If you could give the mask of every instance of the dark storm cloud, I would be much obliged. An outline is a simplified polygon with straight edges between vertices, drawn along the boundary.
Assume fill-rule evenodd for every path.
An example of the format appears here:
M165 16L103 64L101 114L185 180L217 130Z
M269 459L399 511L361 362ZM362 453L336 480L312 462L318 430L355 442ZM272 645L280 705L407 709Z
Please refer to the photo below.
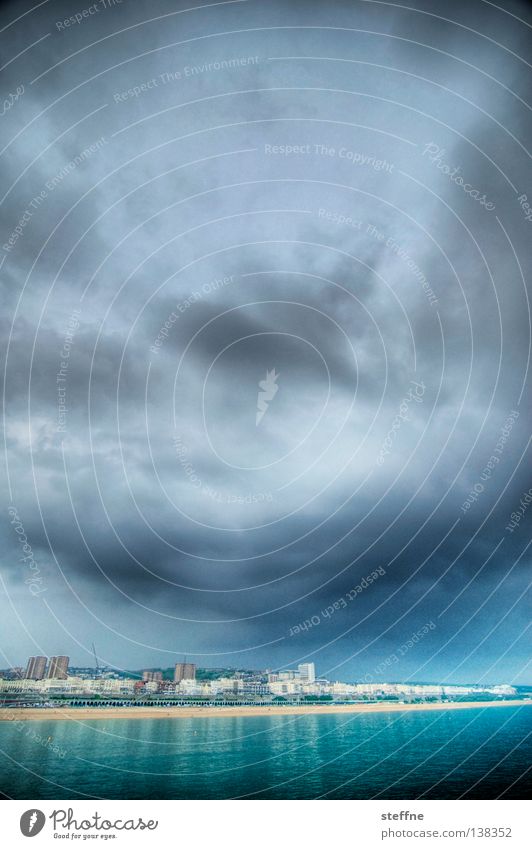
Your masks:
M526 226L513 189L524 192L525 142L531 126L517 96L525 96L523 64L485 38L425 14L367 4L230 4L135 26L136 22L181 10L163 3L115 7L62 31L55 23L73 13L71 4L44 5L17 27L4 61L47 32L51 34L5 73L8 92L24 81L25 94L1 120L9 130L2 189L2 246L28 208L31 214L4 260L2 330L11 335L6 363L6 433L11 494L46 577L46 601L76 641L88 646L96 630L108 660L118 664L158 662L173 650L272 667L315 653L320 669L337 668L344 678L373 667L422 624L433 619L438 627L418 655L426 679L443 678L485 638L490 657L473 655L458 677L477 678L516 640L505 678L521 674L527 555L516 563L526 545L531 511L513 534L504 528L529 485L525 472L529 429L522 392L528 353L529 318L522 280L500 218L524 269ZM3 578L23 620L33 620L42 643L52 625L21 583L18 542L6 521ZM289 629L328 607L379 566L386 572L351 605L294 638ZM483 32L522 53L527 40L514 20L482 5ZM438 163L460 168L465 180L496 205L491 213L444 174ZM258 385L273 368L279 373L277 391L257 426ZM46 183L101 137L104 142L49 189ZM470 9L454 3L445 14L472 28L478 23ZM15 625L5 650L18 661L17 641L32 650ZM237 57L257 57L260 61L216 70L208 65ZM60 428L58 387L64 387L66 411ZM277 145L299 146L300 153L270 152ZM6 4L3 13L8 22L20 4ZM340 27L384 33L380 36L327 28ZM431 162L427 145L444 152ZM482 476L499 443L496 464ZM68 337L73 311L78 324ZM30 204L44 190L42 205Z

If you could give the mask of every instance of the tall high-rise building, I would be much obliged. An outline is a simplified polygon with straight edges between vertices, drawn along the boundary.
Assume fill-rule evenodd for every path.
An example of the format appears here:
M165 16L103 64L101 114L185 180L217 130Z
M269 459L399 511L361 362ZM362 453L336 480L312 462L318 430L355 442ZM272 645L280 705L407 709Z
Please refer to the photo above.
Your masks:
M29 658L25 673L25 678L33 680L42 680L45 676L47 658L43 656L33 656Z
M196 676L196 664L191 663L182 662L184 663L175 663L174 680L175 683L179 683L184 680L195 680Z
M51 656L47 674L47 679L58 679L65 680L68 676L68 672L69 656Z
M316 679L315 672L315 664L313 663L298 664L298 670L299 676L301 681L308 683L314 683Z
M154 681L159 682L163 680L161 671L144 670L142 674L142 680L147 682Z

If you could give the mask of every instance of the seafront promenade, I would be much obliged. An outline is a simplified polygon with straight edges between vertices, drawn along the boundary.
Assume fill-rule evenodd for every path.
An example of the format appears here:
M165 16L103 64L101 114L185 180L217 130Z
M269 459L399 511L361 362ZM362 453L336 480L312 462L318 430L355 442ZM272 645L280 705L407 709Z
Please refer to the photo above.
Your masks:
M302 705L215 706L193 707L106 707L74 708L70 707L22 708L14 708L8 707L0 709L0 721L39 721L60 720L73 721L125 719L168 719L273 716L334 714L436 711L532 706L532 699L514 699L510 700L431 703L388 703L390 702L343 704L325 703Z

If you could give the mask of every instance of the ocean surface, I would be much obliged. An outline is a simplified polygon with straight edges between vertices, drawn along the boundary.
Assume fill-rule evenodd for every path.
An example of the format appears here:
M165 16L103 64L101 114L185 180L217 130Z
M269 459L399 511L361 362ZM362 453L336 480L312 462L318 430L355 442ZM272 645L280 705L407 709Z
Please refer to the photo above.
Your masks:
M248 798L275 799L464 798L525 798L532 789L530 766L532 762L532 709L528 706L447 711L370 714L220 718L71 721L0 722L0 788L4 796L20 799L126 798L131 799L209 799Z

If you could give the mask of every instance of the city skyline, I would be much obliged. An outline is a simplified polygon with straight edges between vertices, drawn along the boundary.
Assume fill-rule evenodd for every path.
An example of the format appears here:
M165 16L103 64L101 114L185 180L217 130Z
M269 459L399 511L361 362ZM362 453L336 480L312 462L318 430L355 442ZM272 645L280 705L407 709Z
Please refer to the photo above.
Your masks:
M275 672L268 670L217 670L223 674L197 677L196 664L182 661L175 664L172 675L164 677L163 671L144 670L136 678L120 677L113 670L95 669L93 674L68 666L69 657L51 657L47 667L46 657L29 657L25 675L11 674L6 678L0 675L0 701L3 697L7 704L21 694L77 699L91 696L124 699L134 695L136 699L149 697L157 700L175 697L187 700L222 697L229 700L239 698L252 704L268 699L298 700L303 699L329 699L334 701L373 698L377 699L410 698L425 700L459 698L489 694L502 698L518 697L517 689L507 684L477 685L464 685L411 682L377 682L366 675L356 682L332 681L316 675L315 665L311 663L299 664L296 669L288 669Z
M298 679L305 683L311 684L315 682L328 680L325 676L317 673L314 662L299 664L293 670L282 666L277 669L270 667L258 668L202 667L190 662L179 661L169 667L155 667L132 669L94 666L93 671L95 678L119 672L135 673L142 682L158 682L162 684L178 684L184 681L196 681L196 672L234 672L239 679L246 674L266 677L269 681ZM87 673L92 667L80 667L70 663L69 656L31 656L24 667L14 667L3 671L11 674L15 673L15 678L25 680L64 679L70 676L70 669L76 672L80 669ZM381 681L362 669L358 678L352 679L352 683L381 684L398 684L436 686L444 686L442 682L426 680L399 680L389 676ZM469 681L467 682L445 682L450 686L480 686L479 682ZM484 682L486 687L493 687L502 683L494 681ZM531 682L517 685L523 687L532 686ZM39 671L39 678L35 678L36 667ZM166 669L168 676L163 678Z

